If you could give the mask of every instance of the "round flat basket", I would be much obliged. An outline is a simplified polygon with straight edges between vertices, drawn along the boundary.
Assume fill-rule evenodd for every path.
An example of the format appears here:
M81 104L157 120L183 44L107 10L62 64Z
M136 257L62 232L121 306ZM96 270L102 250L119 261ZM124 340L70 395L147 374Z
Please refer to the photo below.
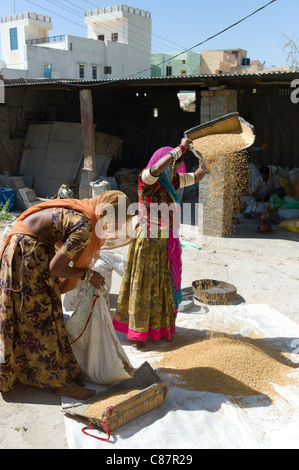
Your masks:
M210 279L201 279L192 282L192 286L194 294L195 299L200 302L209 304L214 305L224 305L229 304L235 301L237 295L237 291L236 287L231 284L221 281L214 280Z

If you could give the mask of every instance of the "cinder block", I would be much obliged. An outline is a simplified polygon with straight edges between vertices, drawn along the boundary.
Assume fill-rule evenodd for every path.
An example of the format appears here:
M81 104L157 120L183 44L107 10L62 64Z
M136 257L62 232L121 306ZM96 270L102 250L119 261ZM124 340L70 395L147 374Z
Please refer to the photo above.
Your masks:
M21 187L18 191L23 201L26 202L31 203L37 201L37 197L36 194L34 190L26 187L22 188Z
M15 189L18 189L25 188L25 185L23 180L22 177L14 176L10 178L12 179L12 182L13 184Z

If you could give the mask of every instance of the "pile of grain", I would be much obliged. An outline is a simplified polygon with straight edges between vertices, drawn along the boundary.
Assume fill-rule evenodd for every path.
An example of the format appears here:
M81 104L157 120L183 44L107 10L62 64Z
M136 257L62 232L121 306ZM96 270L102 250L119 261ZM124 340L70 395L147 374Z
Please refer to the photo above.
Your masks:
M113 407L132 396L141 391L138 389L133 389L128 391L127 390L104 398L102 400L98 400L90 404L85 411L86 416L91 416L101 418L106 408Z
M215 335L199 340L191 337L190 344L186 344L186 337L182 346L165 352L162 360L155 365L159 368L159 373L171 374L175 382L179 381L180 387L191 390L220 393L237 397L251 396L261 394L276 395L272 384L284 385L291 381L286 375L293 370L285 359L281 357L274 347L266 346L262 340L246 338L236 338L224 335Z
M209 135L200 138L193 141L194 148L201 154L207 165L210 170L216 165L220 158L227 155L231 155L242 151L246 147L246 143L241 134L223 133L225 134L217 134Z
M200 153L210 173L209 206L209 210L217 212L215 209L219 204L219 200L223 201L226 208L226 216L227 220L222 220L225 235L230 235L234 228L232 214L239 214L243 209L242 197L248 192L249 185L248 170L248 156L247 152L243 150L247 145L241 134L235 133L233 134L219 134L209 135L200 138L193 141L194 148Z

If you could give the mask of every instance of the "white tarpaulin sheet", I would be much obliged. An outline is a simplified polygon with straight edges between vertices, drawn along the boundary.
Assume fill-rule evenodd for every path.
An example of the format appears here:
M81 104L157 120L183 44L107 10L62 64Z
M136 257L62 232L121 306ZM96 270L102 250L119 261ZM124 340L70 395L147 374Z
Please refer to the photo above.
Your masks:
M283 386L274 385L277 396L274 401L261 395L243 397L241 405L231 397L221 394L187 390L169 383L169 392L164 403L159 407L114 431L107 443L81 433L85 424L65 414L66 435L68 444L71 449L103 449L113 451L120 449L134 450L139 449L269 449L277 448L299 449L299 373L296 367L299 362L299 326L267 305L247 305L243 304L233 306L218 306L200 307L194 306L190 312L179 313L177 321L178 331L188 328L203 331L215 330L245 336L256 335L260 338L266 338L287 353L296 366L291 373L293 385ZM137 367L146 361L151 362L158 353L133 349L124 335L118 335L123 347L133 366ZM101 437L105 437L104 433L96 430L89 432ZM90 386L98 391L103 390L108 386ZM62 400L63 405L71 403L65 396ZM167 377L156 369L161 378L167 381Z

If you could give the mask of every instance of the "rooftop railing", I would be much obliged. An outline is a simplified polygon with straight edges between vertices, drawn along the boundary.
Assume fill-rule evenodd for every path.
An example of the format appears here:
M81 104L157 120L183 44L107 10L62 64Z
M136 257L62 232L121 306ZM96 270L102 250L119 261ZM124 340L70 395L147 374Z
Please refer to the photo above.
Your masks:
M26 40L26 44L28 45L32 45L48 43L52 43L65 41L65 35L56 35L58 36L53 36L49 37Z
M102 15L108 13L112 13L121 11L126 12L133 14L150 18L151 16L150 12L148 11L143 10L125 5L116 5L112 6L100 8L98 8L91 10L86 10L85 13L85 17L89 16L93 16Z
M1 18L1 23L5 23L8 22L21 20L26 19L30 19L51 23L51 17L34 13L25 12L25 13L16 14L8 16L2 17Z

